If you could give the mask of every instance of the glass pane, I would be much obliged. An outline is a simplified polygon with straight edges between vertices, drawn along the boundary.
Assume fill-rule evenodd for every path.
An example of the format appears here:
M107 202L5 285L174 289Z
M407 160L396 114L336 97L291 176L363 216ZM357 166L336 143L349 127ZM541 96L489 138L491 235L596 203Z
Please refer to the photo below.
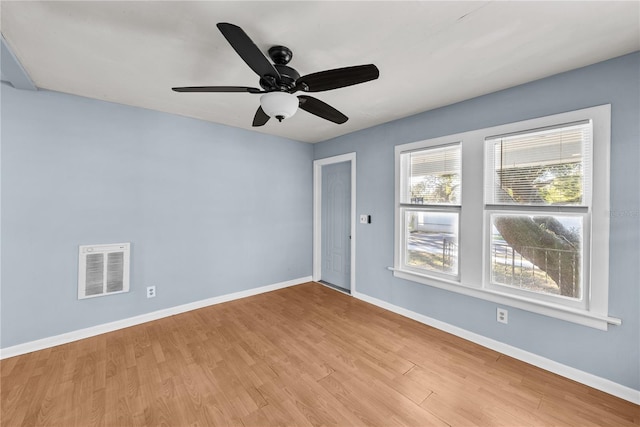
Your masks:
M542 205L585 205L588 183L586 179L590 162L589 150L591 137L591 123L581 123L550 129L533 131L515 135L496 137L487 140L487 169L491 175L487 177L487 203L495 204Z
M405 265L408 267L454 275L458 275L458 213L442 212L406 211L405 216L406 247L405 256Z
M431 148L405 154L409 159L408 183L409 189L408 196L409 200L404 200L403 203L420 204L437 204L456 205L460 204L460 183L461 175L460 168L461 162L460 145L456 144Z
M524 215L493 214L491 218L491 283L499 284L539 293L564 296L581 300L582 294L581 262L582 257L583 223L582 216Z

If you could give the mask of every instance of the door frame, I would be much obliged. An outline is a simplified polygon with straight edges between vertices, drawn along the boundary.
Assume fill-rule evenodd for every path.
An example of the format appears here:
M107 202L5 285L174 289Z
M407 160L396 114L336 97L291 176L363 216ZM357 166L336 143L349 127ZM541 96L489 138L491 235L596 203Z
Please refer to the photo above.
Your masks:
M350 152L345 154L314 160L313 177L313 262L312 279L318 282L321 278L322 256L322 167L327 165L344 162L350 162L351 166L351 183L350 232L351 233L350 250L350 294L354 295L356 288L355 263L356 246L356 152Z

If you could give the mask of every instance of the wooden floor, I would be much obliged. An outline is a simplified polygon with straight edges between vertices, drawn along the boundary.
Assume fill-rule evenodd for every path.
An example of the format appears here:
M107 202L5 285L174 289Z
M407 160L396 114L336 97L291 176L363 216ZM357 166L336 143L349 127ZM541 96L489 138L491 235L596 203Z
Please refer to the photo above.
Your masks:
M373 425L378 426L481 425L532 426L555 425L590 426L640 426L640 407L363 302L315 283L306 284L210 307L37 352L1 361L1 425L114 426L207 426L211 425L268 426Z

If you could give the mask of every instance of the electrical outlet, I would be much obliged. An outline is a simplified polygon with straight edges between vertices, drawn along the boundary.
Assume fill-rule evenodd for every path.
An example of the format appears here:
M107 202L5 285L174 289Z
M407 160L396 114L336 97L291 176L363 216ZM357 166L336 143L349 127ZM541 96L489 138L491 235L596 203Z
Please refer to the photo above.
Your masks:
M501 308L497 308L497 321L501 323L508 324L508 310Z
M156 296L156 287L154 286L149 286L146 288L147 292L147 298L152 298Z

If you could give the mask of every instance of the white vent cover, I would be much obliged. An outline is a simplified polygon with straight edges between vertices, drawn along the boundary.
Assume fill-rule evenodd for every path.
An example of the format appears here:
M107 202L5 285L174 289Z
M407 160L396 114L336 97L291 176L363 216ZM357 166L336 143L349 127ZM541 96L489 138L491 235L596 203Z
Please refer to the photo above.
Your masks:
M78 299L82 299L125 292L129 292L129 273L130 251L130 243L122 243L120 244L90 245L83 245L79 246L79 268L78 291Z

